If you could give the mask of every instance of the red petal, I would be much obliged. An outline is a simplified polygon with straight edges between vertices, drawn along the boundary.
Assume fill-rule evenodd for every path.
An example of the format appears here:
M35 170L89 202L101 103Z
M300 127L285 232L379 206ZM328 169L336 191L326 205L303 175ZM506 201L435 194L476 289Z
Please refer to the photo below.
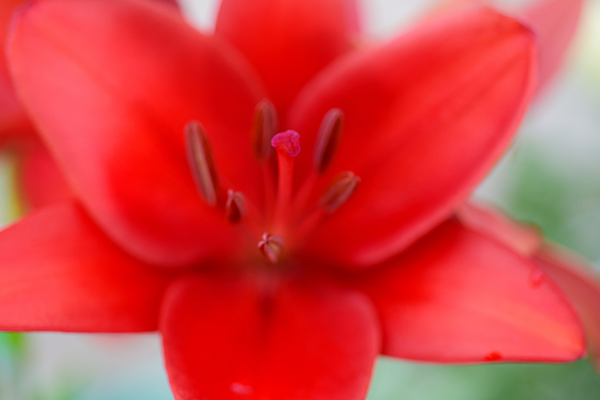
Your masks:
M282 115L286 112L291 102L303 85L320 70L334 59L350 49L349 35L357 28L356 0L223 0L221 6L215 29L216 34L225 38L242 52L255 67L268 88L270 97Z
M0 330L20 331L43 330L81 332L133 332L152 331L157 328L157 313L167 280L165 276L148 270L145 265L125 254L104 236L77 205L67 203L39 211L0 233Z
M329 218L311 237L309 245L311 251L338 263L349 265L372 265L395 255L448 216L469 193L508 146L532 94L535 68L533 38L528 30L512 19L485 8L473 7L423 24L417 29L382 47L348 57L316 78L300 96L290 115L290 127L301 133L304 148L311 148L321 119L330 108L339 107L346 115L345 130L337 153L328 173L321 180L322 188L342 171L352 171L362 179L360 187L347 204ZM305 171L311 157L300 158Z
M167 294L161 320L167 370L176 399L236 399L246 397L254 399L320 399L361 400L365 398L375 357L379 351L379 336L373 311L369 303L359 294L342 292L332 288L315 289L287 282L257 284L253 280L233 281L197 277L180 281L172 286Z
M486 5L486 0L441 0L428 7L420 17L422 22L423 21L429 18L442 16L446 13L453 12L461 7L482 6ZM489 4L493 2L487 2Z
M540 89L545 87L563 63L565 56L574 37L582 9L583 0L537 0L520 13L526 22L530 24L536 36L539 54L539 67L538 84Z
M0 54L0 136L5 136L11 134L18 133L24 130L29 130L28 120L24 110L16 96L8 70L4 53ZM6 43L8 29L13 13L25 0L3 0L0 3L0 43Z
M174 9L154 1L130 0L38 0L20 15L16 22L9 52L12 70L18 89L77 195L93 217L109 235L134 254L150 263L175 265L191 263L202 257L216 256L231 248L235 241L222 213L203 203L195 188L184 150L184 126L191 118L201 121L209 135L218 169L226 185L254 199L258 187L249 134L254 107L263 95L245 64L219 42L203 36L188 26Z
M442 225L396 260L384 267L356 274L354 285L365 291L373 300L383 321L384 341L383 354L417 360L444 362L523 361L569 361L580 357L585 349L582 329L574 312L560 292L534 263L492 240L461 226L457 221L452 220Z
M18 99L13 87L6 63L5 55L0 56L0 136L23 133L31 131L32 127L25 110ZM6 43L8 28L14 11L22 4L26 2L25 0L2 0L0 7L0 43ZM179 7L177 0L157 0L174 6Z
M542 243L543 238L541 232L533 226L529 226L513 220L498 209L479 203L471 202L463 205L457 214L458 219L468 228L495 239L520 254L528 256L532 254L539 248Z
M542 90L553 78L564 62L565 57L576 33L581 13L583 0L536 0L528 3L526 7L517 9L516 13L528 23L536 34L536 39L538 50L539 71L538 76L538 91ZM485 2L481 0L448 0L441 3L436 4L428 15L435 15L455 8ZM509 12L514 12L514 8L506 7L500 7Z
M600 370L600 284L597 277L592 276L591 272L586 272L586 263L568 252L555 246L546 245L535 257L536 261L567 295L577 310L582 320L595 366Z
M351 32L359 34L363 31L363 22L361 17L362 9L359 4L359 0L344 0L344 15L347 16L348 26Z
M37 139L32 139L26 144L22 144L20 157L21 159L19 182L22 185L23 199L28 208L39 209L53 204L62 203L72 198L71 192L61 172L45 146Z
M174 6L178 8L179 10L179 4L178 0L157 0L163 2L172 6Z
M565 250L553 245L543 244L541 235L537 230L514 221L500 211L480 205L469 204L460 211L458 215L463 224L504 244L523 255L532 256L537 263L565 293L573 303L581 318L584 326L587 338L593 354L596 366L600 371L600 282L589 273L585 273L587 263Z

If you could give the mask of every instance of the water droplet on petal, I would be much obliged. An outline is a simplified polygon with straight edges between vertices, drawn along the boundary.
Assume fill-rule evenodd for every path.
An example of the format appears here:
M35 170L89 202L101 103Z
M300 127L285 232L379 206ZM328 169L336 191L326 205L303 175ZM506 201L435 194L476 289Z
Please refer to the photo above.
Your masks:
M238 382L233 382L235 383L231 383L230 388L231 391L237 394L244 395L249 395L255 392L252 386L246 385L243 384Z
M534 288L539 288L542 284L544 279L544 275L542 271L537 268L535 268L530 271L528 278L529 285Z
M487 361L498 361L502 359L502 357L500 353L496 352L493 352L485 356L484 360Z

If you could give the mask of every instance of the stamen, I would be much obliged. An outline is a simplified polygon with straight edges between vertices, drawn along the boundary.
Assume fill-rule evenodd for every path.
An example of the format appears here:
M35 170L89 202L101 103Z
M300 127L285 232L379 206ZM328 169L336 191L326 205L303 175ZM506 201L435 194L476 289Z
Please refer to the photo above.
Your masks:
M256 106L254 116L254 122L252 136L255 155L259 161L266 161L271 153L271 140L277 129L277 114L274 106L266 99L264 99Z
M330 213L334 212L336 210L348 200L355 191L360 183L360 178L353 173L348 171L340 174L330 185L320 200L319 205L324 208Z
M219 185L212 151L211 151L207 136L204 129L200 123L196 121L190 121L185 128L187 153L189 162L196 184L207 203L212 206L217 205L217 193Z
M339 144L344 123L344 114L340 109L334 108L329 111L324 117L321 124L317 138L316 147L313 160L315 169L319 174L323 173L331 163L336 150Z
M270 263L275 264L278 262L282 252L284 243L282 236L272 235L265 231L262 236L262 240L258 244L258 248L262 254Z
M278 188L276 205L275 210L275 219L276 223L282 223L284 218L287 214L287 210L290 206L293 190L294 158L300 153L300 136L297 132L289 130L274 136L271 142L272 146L276 148L278 164Z
M292 212L294 216L300 213L305 207L311 196L314 186L317 181L319 176L326 171L333 159L341 138L344 122L344 114L340 109L334 108L327 112L327 114L323 117L316 140L316 144L313 161L313 168L300 187L298 191L292 208Z
M301 242L305 238L330 214L334 212L348 200L356 190L360 182L360 178L350 171L342 173L331 183L320 200L318 206L314 208L312 212L302 217L294 229L289 233L293 243Z
M225 209L227 218L230 222L235 223L239 222L243 218L245 211L245 198L241 192L235 192L229 188L228 193L228 197Z
M277 129L277 113L275 107L266 99L264 99L256 105L254 113L254 121L252 131L252 144L254 153L261 166L262 179L264 194L263 202L266 210L268 210L268 215L274 209L275 191L275 185L273 173L273 165L271 156L273 152L271 146L271 141Z

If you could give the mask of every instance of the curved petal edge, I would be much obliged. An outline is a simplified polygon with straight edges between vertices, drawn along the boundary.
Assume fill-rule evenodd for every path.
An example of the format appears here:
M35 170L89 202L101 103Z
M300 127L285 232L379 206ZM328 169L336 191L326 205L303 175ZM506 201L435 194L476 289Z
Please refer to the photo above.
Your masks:
M384 336L384 354L414 360L449 363L471 363L497 361L544 362L573 361L585 353L585 342L581 325L575 311L562 293L534 262L485 236L465 228L455 219L443 224L396 259L383 266L355 274L350 281L353 287L364 291L375 303L382 321Z
M101 232L77 204L65 203L37 211L14 225L0 232L0 330L13 331L117 332L141 332L157 330L158 310L169 277L151 270L147 266L124 253Z
M235 399L242 397L297 400L319 398L346 400L363 400L366 395L372 369L379 350L379 331L374 313L368 300L358 293L347 292L330 287L317 288L296 282L257 277L235 280L197 276L181 279L169 289L162 312L161 323L167 372L177 400L189 400L198 398Z

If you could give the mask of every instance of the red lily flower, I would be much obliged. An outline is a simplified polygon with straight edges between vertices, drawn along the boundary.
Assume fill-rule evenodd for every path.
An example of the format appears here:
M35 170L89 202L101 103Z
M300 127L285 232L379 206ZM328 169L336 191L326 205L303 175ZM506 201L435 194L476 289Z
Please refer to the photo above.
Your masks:
M544 270L547 275L565 292L573 303L582 319L591 352L592 360L599 371L600 367L600 284L585 260L553 243L544 240L539 230L532 226L515 221L495 208L477 203L468 203L459 211L458 216L462 224L488 236L508 246L524 256L529 257ZM541 280L543 276L532 277Z
M170 7L140 0L37 0L21 12L14 24L8 54L16 89L61 167L77 200L38 211L0 234L0 328L7 330L49 330L91 332L136 332L160 330L164 343L166 366L176 398L364 398L377 354L437 362L532 361L570 361L583 355L585 345L578 317L552 281L531 285L530 274L544 274L538 265L515 251L449 217L507 147L536 87L535 40L529 29L513 19L483 7L469 7L432 20L384 45L346 54L348 37L355 31L354 22L339 22L348 4L344 0L223 2L215 37L197 33ZM290 70L293 86L281 86L282 74L270 76L264 88L259 77L269 75L261 44L268 37L280 51L290 48L306 51L295 57L278 59L275 67ZM277 109L287 130L273 137ZM330 64L295 95L315 70ZM258 73L224 37L254 62ZM262 100L272 94L275 105Z

